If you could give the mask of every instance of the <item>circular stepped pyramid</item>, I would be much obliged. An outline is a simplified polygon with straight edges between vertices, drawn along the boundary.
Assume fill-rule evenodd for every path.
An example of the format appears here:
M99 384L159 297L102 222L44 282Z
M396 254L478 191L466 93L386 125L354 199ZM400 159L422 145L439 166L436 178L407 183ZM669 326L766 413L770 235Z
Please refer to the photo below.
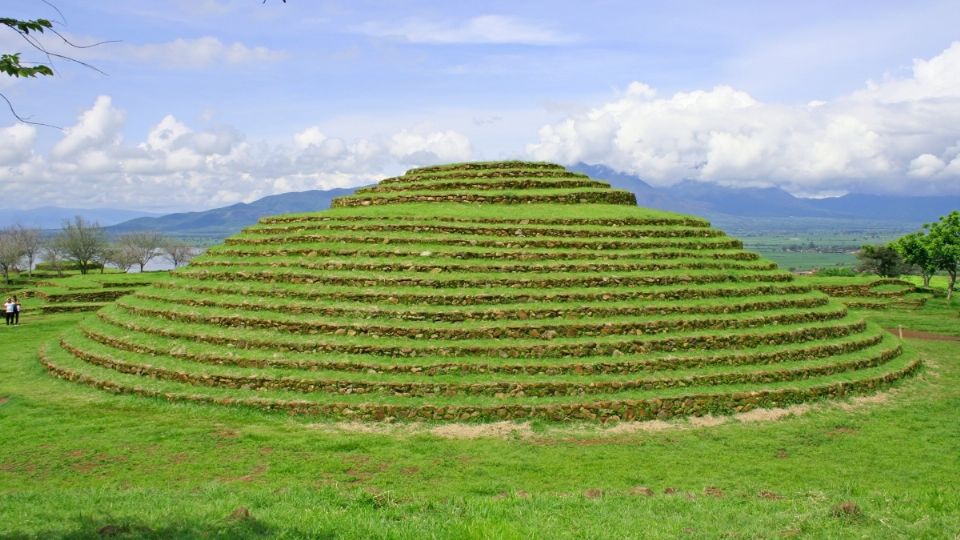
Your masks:
M919 362L903 355L895 338L849 314L841 304L802 284L700 219L636 207L633 195L548 163L498 162L420 168L335 201L331 211L265 218L175 273L170 280L118 300L41 350L41 362L53 375L115 392L213 404L238 404L293 413L367 419L491 420L520 418L625 420L726 413L873 391L919 369Z

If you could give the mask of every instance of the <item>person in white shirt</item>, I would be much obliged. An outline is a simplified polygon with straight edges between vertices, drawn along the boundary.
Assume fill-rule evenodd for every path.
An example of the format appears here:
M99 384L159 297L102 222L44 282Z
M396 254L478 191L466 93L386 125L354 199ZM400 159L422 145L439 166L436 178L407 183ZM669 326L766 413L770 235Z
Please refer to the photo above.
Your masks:
M8 297L4 305L5 319L6 326L13 324L15 310L16 306L12 299Z

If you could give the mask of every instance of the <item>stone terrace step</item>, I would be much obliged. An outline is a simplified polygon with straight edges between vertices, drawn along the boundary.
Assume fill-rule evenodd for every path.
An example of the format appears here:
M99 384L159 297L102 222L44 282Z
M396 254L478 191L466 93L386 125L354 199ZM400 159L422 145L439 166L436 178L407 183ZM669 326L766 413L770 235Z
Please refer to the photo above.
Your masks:
M815 399L843 397L863 392L873 392L917 371L921 365L918 360L902 356L881 367L799 381L747 386L733 385L704 388L662 390L655 392L625 392L619 400L604 395L594 396L585 400L583 396L543 398L533 404L523 397L420 398L391 396L371 403L366 395L295 394L291 392L209 388L180 383L153 380L86 364L63 351L46 346L40 350L40 362L53 376L120 394L131 394L168 400L206 404L237 405L292 414L303 414L376 420L393 419L472 420L539 418L558 421L574 419L595 420L627 420L738 412L758 407L778 407Z
M249 235L281 235L306 232L341 231L407 233L400 236L410 237L409 233L421 234L426 233L436 233L463 236L541 238L587 238L591 239L658 238L698 238L727 237L722 231L701 227L667 226L642 227L554 226L479 226L419 223L413 224L403 223L399 224L313 223L298 224L260 224L245 228L242 234Z
M200 294L231 294L239 291L245 294L262 294L270 297L330 301L369 302L379 304L409 304L458 306L473 305L509 305L533 302L581 302L647 300L658 301L667 300L733 298L745 298L758 295L781 294L797 294L810 292L810 286L794 283L758 285L751 283L747 284L723 283L695 288L672 285L623 290L569 289L554 291L539 289L530 290L465 287L447 295L443 290L427 291L414 287L395 287L388 291L361 290L345 287L311 287L308 291L297 285L270 283L237 283L233 281L189 280L182 272L179 279L156 285L156 288L190 291Z
M258 267L199 267L183 270L182 276L192 278L247 282L332 285L362 287L416 287L436 289L469 287L473 286L533 289L550 288L594 287L613 288L618 287L684 284L688 285L730 283L781 283L793 281L792 275L784 273L764 272L747 273L733 270L703 271L689 275L685 274L625 273L613 276L581 274L570 277L559 277L565 274L542 274L542 278L535 274L525 277L492 277L498 274L481 274L462 277L433 274L438 278L427 278L415 273L405 276L398 274L388 275L358 272L339 274L333 271L321 271L263 270Z
M365 195L379 193L434 190L439 191L447 191L524 190L578 188L611 188L610 184L587 179L519 178L508 179L459 179L425 181L423 180L402 182L359 189L354 193Z
M60 340L61 347L75 357L87 363L129 374L144 375L157 379L188 383L192 385L279 390L288 390L297 392L342 394L375 393L409 396L497 395L502 394L537 397L594 394L609 394L638 390L655 390L668 388L779 382L811 378L882 365L900 355L900 346L878 347L865 354L859 353L822 360L782 363L775 366L738 366L709 371L697 370L662 371L655 376L636 379L606 376L554 376L500 375L494 379L487 375L437 376L428 381L411 374L388 375L354 374L237 368L218 368L213 371L205 366L168 357L142 357L134 353L121 353L76 337L65 337Z
M388 186L407 183L420 183L426 181L444 182L452 179L463 180L488 179L514 179L518 178L531 179L541 178L546 179L590 179L587 175L567 171L535 169L518 169L500 170L494 169L492 170L462 171L439 173L409 173L402 176L388 178L380 181L377 185Z
M493 356L508 358L576 357L688 350L716 350L803 342L812 340L846 336L865 331L866 323L852 316L823 323L784 324L773 331L763 329L731 329L719 334L701 330L696 332L637 337L631 336L600 336L589 339L560 337L512 339L508 345L497 339L475 339L452 342L425 340L413 340L399 344L391 337L352 336L346 335L317 337L308 335L284 334L258 329L246 329L241 332L235 329L197 323L183 322L173 327L155 319L135 316L120 311L114 306L109 306L96 314L106 323L135 332L165 337L192 339L197 342L243 349L263 349L279 351L322 352L400 357L446 356L452 357Z
M761 261L719 261L715 259L675 259L664 262L598 263L516 264L464 264L450 260L431 258L425 263L399 262L389 258L373 259L354 257L349 260L311 260L300 257L245 257L239 260L233 257L225 257L211 254L191 263L193 267L254 267L267 269L286 268L312 270L354 270L366 272L469 273L547 273L646 272L672 270L733 270L752 271L777 270L776 263Z
M126 330L92 318L81 325L80 330L86 338L115 349L155 356L166 355L199 363L226 366L376 373L411 373L424 376L467 373L485 374L500 373L546 375L569 374L583 375L652 372L674 369L704 368L713 366L760 365L819 359L866 350L881 343L894 341L890 335L874 326L868 328L862 333L771 347L760 346L743 350L732 349L709 354L690 351L579 357L575 359L558 358L526 359L521 363L496 356L480 356L459 361L444 357L418 357L414 359L388 359L360 355L348 356L338 354L291 352L264 354L248 350L228 350L186 339L131 334Z
M624 320L584 321L530 321L453 323L414 321L386 321L383 325L366 322L337 322L332 319L322 320L307 316L280 314L266 317L261 313L251 316L215 308L185 307L163 304L159 307L139 305L133 301L120 301L116 305L119 309L138 316L227 327L268 329L297 334L365 336L457 341L461 340L534 338L551 339L558 336L571 337L591 337L609 335L648 335L707 329L720 330L825 321L843 318L847 313L845 306L828 306L823 308L769 311L756 314L697 316L636 317Z
M681 251L683 250L613 251L536 250L444 249L435 247L429 250L392 248L387 250L374 247L344 248L339 244L317 244L298 247L275 247L268 245L243 245L237 244L208 250L198 261L217 256L232 256L238 258L262 256L267 257L304 257L308 258L327 257L358 257L399 259L410 258L429 260L433 259L495 261L511 260L528 261L574 261L583 260L593 262L613 260L659 261L691 258L740 261L757 261L761 258L755 253L729 249L719 251L699 250Z
M574 217L560 218L541 218L519 217L515 218L499 217L472 217L468 218L449 216L373 216L336 214L332 215L317 213L313 214L304 214L269 216L261 218L259 223L265 225L299 223L328 223L375 222L380 223L413 222L495 224L536 225L599 226L671 226L710 227L709 222L703 219L683 216L671 217L611 218L578 218Z
M466 321L576 319L591 317L633 317L657 315L738 313L789 308L812 308L826 305L829 301L827 296L813 294L751 297L748 301L706 302L664 302L639 304L608 301L600 303L562 303L530 304L507 308L464 309L458 306L419 306L415 309L396 304L381 306L357 303L323 304L270 297L259 298L248 295L221 295L215 298L206 298L192 293L159 288L137 293L136 297L184 306L213 307L243 312L258 311L271 311L288 314L315 314L327 317L358 319L394 319L414 321L444 321L453 322Z
M462 192L440 193L431 191L407 192L400 194L383 193L378 196L350 196L333 199L332 208L359 206L371 206L391 204L434 202L441 203L511 204L576 204L589 203L637 205L634 193L617 190L592 190L581 188L566 190L554 193L489 192Z

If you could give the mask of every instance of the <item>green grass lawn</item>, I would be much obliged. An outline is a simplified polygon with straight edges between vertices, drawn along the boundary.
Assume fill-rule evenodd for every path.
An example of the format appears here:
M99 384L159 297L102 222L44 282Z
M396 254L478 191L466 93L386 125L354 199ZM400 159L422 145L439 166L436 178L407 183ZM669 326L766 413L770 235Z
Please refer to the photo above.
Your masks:
M1 538L279 537L470 538L658 537L725 538L955 538L960 532L960 367L960 341L907 341L907 353L924 357L926 369L875 400L859 400L851 407L821 404L797 416L758 422L729 419L719 425L697 427L686 421L605 427L592 424L498 424L492 427L407 424L354 426L315 419L112 395L48 377L37 361L37 347L92 314L58 314L26 317L19 328L0 328L0 522ZM960 305L933 298L921 309L860 313L885 325L960 335ZM835 507L850 500L859 511L845 513Z

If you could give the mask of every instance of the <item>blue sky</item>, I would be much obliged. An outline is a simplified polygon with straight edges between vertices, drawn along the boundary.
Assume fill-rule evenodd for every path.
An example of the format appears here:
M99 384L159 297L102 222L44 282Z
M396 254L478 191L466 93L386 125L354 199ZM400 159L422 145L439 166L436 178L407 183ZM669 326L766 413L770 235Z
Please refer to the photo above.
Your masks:
M227 0L55 2L63 17L38 0L5 7L4 16L54 18L60 31L78 43L119 40L83 51L70 51L47 39L51 47L97 65L107 76L58 60L56 78L0 81L0 89L24 116L64 127L65 131L20 125L0 113L0 206L110 206L164 211L207 208L286 191L359 185L423 164L474 159L522 158L606 164L663 185L686 179L738 186L779 186L802 196L828 196L851 192L960 193L960 45L956 2L474 2L334 2ZM0 35L2 51L23 50L25 59L40 59L9 32Z

